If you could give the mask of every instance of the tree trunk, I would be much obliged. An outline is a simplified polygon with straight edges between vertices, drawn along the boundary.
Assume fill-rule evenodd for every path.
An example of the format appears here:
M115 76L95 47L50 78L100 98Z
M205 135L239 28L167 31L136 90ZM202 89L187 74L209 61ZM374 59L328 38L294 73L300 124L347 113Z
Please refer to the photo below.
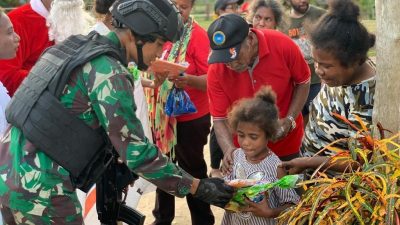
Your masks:
M376 44L377 58L376 62L377 68L376 78L377 82L376 86L374 103L373 118L373 123L376 124L380 122L384 128L388 129L396 133L400 130L400 24L399 20L400 10L400 5L398 0L376 0L376 20L377 28L376 32L377 36Z

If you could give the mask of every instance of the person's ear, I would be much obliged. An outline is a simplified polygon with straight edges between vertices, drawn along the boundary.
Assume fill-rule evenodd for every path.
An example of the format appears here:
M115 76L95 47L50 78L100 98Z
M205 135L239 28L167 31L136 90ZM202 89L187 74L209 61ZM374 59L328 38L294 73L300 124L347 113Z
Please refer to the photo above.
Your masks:
M141 40L136 40L136 38L134 34L132 34L134 33L130 31L128 37L129 35L129 41L133 43L137 43L135 42L139 41Z
M255 33L251 31L249 31L249 34L247 40L248 40L248 44L250 48L253 48L257 42L257 38Z

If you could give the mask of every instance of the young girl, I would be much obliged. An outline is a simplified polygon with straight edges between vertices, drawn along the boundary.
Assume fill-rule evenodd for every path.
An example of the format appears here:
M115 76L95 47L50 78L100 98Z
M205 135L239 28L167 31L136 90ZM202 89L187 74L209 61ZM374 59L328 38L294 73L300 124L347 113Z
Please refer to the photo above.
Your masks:
M256 179L271 182L275 182L280 177L284 175L282 170L277 168L281 161L267 146L268 140L273 140L279 127L278 120L278 110L275 104L276 100L275 94L270 87L262 87L256 94L255 98L240 100L233 108L228 117L231 128L237 133L240 147L233 154L233 172L224 178L227 180L240 179ZM223 218L222 225L243 225L247 224L256 225L272 225L276 223L275 218L284 210L292 204L298 203L299 197L293 189L286 189L275 188L270 190L264 199L258 203L247 201L248 205L242 208L242 212L238 213L226 212Z

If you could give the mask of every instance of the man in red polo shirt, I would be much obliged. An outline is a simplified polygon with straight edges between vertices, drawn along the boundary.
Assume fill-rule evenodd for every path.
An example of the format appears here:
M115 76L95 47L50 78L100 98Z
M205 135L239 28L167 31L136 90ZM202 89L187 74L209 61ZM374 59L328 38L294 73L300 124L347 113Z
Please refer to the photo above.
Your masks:
M271 149L281 160L285 161L299 156L299 151L303 135L303 119L301 113L309 92L310 72L309 68L297 45L288 37L281 33L273 30L264 30L250 29L245 20L236 14L226 14L219 18L210 25L208 32L212 52L209 58L209 65L207 84L207 88L210 101L210 110L214 123L214 127L218 142L224 153L224 169L230 168L232 153L236 148L226 120L228 111L234 102L242 98L251 97L263 86L270 85L277 95L277 105L280 111L280 129L277 142L267 144Z

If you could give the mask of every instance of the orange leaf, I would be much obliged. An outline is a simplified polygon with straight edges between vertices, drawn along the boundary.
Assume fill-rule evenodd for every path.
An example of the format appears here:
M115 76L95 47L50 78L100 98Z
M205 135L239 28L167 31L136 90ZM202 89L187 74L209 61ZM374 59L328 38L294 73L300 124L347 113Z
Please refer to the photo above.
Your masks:
M358 131L360 131L360 129L358 128L346 118L343 116L337 113L333 112L332 111L332 115L341 120L347 124L355 130Z

